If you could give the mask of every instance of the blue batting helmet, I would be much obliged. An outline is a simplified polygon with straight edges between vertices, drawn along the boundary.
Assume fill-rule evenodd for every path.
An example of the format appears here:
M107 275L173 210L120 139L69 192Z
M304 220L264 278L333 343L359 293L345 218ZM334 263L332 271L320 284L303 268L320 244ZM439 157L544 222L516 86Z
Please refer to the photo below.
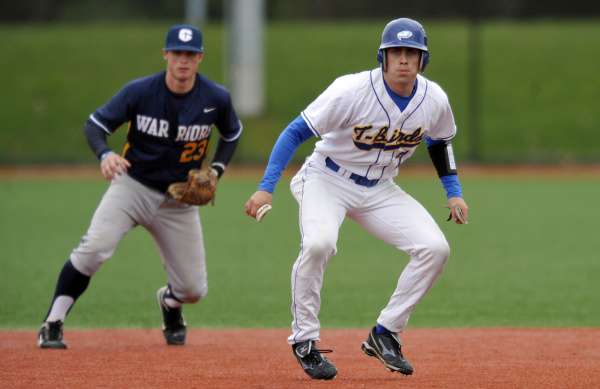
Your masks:
M391 47L407 47L419 49L422 53L421 56L420 71L423 72L429 61L429 52L427 44L427 38L426 33L422 25L417 21L407 18L401 18L390 21L385 27L382 33L380 45L377 56L377 61L385 67L385 61L384 50Z

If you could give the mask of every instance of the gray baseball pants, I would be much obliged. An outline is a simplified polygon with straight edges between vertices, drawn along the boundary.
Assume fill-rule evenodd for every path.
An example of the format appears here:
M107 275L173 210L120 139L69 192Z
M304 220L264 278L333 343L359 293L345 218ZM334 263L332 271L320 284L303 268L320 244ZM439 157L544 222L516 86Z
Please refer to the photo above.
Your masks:
M92 276L106 260L111 257L120 241L127 232L138 225L142 226L151 234L159 249L162 262L167 274L172 293L182 302L193 303L203 298L207 293L207 279L204 244L198 207L180 203L157 191L149 188L125 174L114 177L94 214L87 232L71 254L70 259L76 269L85 275Z

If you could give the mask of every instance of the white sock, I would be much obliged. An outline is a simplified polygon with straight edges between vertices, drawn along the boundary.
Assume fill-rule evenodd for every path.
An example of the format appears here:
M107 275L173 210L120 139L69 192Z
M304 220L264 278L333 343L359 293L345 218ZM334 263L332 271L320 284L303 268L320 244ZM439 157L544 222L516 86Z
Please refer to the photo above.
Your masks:
M164 298L164 301L167 306L171 308L178 308L182 306L182 304L178 301L168 296Z
M45 322L53 322L59 320L64 322L67 313L70 308L74 303L74 299L70 296L62 295L57 297L54 301L50 312Z

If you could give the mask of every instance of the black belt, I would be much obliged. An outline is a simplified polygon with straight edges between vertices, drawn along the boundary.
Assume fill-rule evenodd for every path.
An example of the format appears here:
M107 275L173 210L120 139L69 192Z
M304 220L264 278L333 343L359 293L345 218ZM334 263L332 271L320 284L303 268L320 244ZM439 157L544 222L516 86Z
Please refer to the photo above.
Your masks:
M358 175L354 173L350 173L349 179L353 181L358 185L369 187L375 186L379 181L379 179L369 179L366 177ZM327 167L337 173L340 169L340 166L327 156L325 162Z

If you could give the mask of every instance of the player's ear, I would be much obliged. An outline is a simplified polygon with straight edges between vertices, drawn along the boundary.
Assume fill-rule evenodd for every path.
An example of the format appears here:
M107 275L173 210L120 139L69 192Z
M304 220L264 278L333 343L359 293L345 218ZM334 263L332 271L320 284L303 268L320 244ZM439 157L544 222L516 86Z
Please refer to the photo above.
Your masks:
M198 61L199 63L203 61L204 55L204 53L202 52L200 53L198 53Z
M163 58L166 62L167 59L167 56L168 52L166 50L162 49L162 54Z

